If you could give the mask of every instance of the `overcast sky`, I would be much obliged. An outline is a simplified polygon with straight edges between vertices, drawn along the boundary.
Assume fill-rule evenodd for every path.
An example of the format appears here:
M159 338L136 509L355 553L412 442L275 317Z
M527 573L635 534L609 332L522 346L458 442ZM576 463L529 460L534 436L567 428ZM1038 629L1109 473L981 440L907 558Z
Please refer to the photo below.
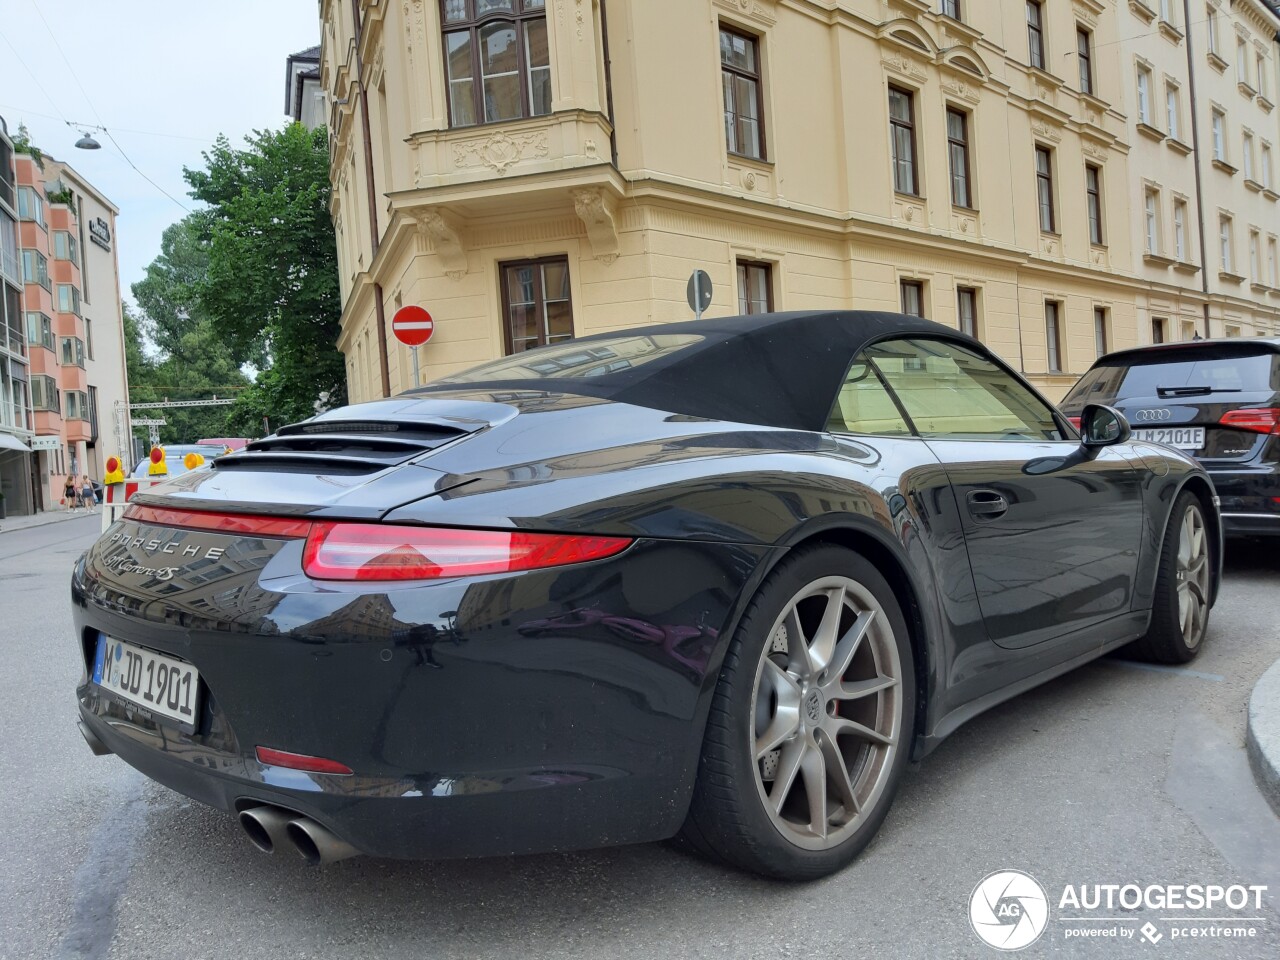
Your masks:
M162 231L185 212L132 169L104 134L94 134L104 148L91 152L73 148L80 134L64 121L106 126L135 165L176 199L191 207L181 168L202 166L201 154L219 134L226 134L235 146L253 129L278 128L284 123L285 57L319 42L318 3L309 0L0 0L0 111L13 135L23 121L38 148L71 164L118 207L117 236L122 294L131 300L130 285L143 277L146 265L158 255Z

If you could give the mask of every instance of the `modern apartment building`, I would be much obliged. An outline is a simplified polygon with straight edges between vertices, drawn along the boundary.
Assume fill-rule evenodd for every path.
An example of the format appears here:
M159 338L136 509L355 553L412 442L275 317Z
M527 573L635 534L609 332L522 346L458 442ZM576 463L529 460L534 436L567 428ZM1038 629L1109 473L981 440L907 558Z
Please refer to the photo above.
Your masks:
M419 354L427 378L548 342L631 325L687 319L686 280L696 268L709 272L715 289L709 315L830 307L905 310L974 332L1053 396L1065 391L1101 351L1152 340L1160 316L1166 337L1275 331L1280 309L1267 274L1245 271L1254 229L1264 265L1276 220L1262 168L1262 146L1277 143L1275 31L1280 19L1257 0L1216 0L1188 20L1186 0L718 0L405 0L321 1L320 87L329 95L334 213L344 307L341 339L353 400L372 399L413 385L411 355L389 335L390 317L400 304L421 303L436 317L436 336ZM1208 151L1212 102L1230 109L1227 137L1254 136L1254 177L1199 162L1191 120L1202 115L1201 148ZM1224 37L1248 39L1248 76L1217 70L1202 40L1211 7ZM1233 258L1227 268L1216 257L1220 215L1233 221ZM1149 185L1158 206L1155 245L1146 247L1145 197ZM1166 89L1180 96L1177 137L1165 130Z
M32 511L33 463L30 442L34 434L29 389L30 375L22 305L23 277L17 242L17 190L13 143L4 119L0 116L0 495L0 515L23 515Z
M21 300L6 307L7 347L3 356L8 368L4 425L24 450L9 449L24 462L3 472L9 513L36 512L59 504L66 477L88 475L100 481L108 455L125 452L120 441L127 393L122 316L116 258L113 245L116 208L68 165L47 156L39 159L26 152L13 156L17 259L21 285ZM13 305L17 307L19 337L8 318ZM0 195L0 238L5 228L3 199Z

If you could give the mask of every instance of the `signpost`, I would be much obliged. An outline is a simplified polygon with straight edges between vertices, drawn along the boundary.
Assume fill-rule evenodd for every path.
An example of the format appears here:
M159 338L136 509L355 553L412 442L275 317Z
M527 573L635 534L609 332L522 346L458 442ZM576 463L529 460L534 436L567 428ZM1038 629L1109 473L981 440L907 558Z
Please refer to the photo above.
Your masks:
M429 341L434 331L434 321L428 311L418 305L408 305L397 310L392 319L392 331L397 340L411 348L413 360L414 386L421 386L418 350L419 346Z
M688 282L687 293L687 300L697 319L701 319L703 311L710 306L712 299L712 286L710 278L705 271L698 269L691 276Z

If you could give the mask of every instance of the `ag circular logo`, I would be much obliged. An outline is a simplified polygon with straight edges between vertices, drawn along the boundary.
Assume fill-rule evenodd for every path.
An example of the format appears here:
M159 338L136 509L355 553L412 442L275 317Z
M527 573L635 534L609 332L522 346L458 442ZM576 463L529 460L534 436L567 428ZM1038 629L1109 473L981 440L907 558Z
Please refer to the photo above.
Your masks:
M1002 870L988 875L975 888L970 896L969 913L971 924L975 932L984 943L999 950L1012 952L1028 947L1040 938L1047 926L1049 911L1047 894L1042 886L1030 875L1016 870Z

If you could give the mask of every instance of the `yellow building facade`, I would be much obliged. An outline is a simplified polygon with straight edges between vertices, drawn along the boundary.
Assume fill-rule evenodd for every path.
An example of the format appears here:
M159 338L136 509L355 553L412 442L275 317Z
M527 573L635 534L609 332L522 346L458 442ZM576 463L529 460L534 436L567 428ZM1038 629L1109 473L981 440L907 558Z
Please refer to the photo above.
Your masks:
M1185 157L1134 127L1135 35L1160 38L1143 0L404 0L322 0L321 87L329 94L333 195L344 306L341 339L353 401L372 399L414 386L412 355L390 335L391 316L401 304L422 304L436 319L435 337L419 351L422 382L545 342L648 323L690 319L685 284L696 269L707 271L715 289L707 316L819 308L907 310L975 333L1051 395L1061 395L1103 350L1150 341L1152 311L1169 301L1170 339L1181 335L1183 315L1204 326L1203 304L1213 301L1212 334L1271 332L1280 316L1274 282L1203 289L1198 236L1185 264L1160 266L1146 258L1134 198L1154 168L1134 156L1149 145L1171 168L1161 200L1199 199L1180 166ZM1274 144L1277 120L1255 96L1250 120ZM1251 211L1263 237L1275 232L1275 209Z

